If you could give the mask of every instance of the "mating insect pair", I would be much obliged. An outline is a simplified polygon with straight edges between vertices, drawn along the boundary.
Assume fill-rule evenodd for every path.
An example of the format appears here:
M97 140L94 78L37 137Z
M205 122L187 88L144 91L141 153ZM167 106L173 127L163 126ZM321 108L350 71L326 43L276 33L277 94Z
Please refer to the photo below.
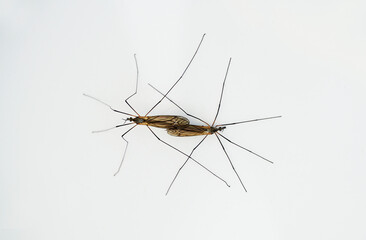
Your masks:
M136 87L135 92L125 100L126 104L137 114L137 116L114 109L109 105L89 95L83 94L86 96L98 101L107 106L113 111L130 116L129 118L125 119L125 123L108 129L95 132L100 132L133 124L135 124L121 136L126 143L125 151L116 175L120 171L128 146L128 141L123 137L129 132L138 125L146 125L156 138L160 141L179 152L187 157L186 160L175 175L166 193L168 193L180 172L190 158L191 159L210 173L230 187L228 183L212 171L200 163L192 157L193 153L206 138L209 135L215 135L223 149L233 169L245 191L247 191L243 183L223 145L219 137L220 136L231 143L271 163L274 163L248 149L241 146L233 142L221 134L220 131L224 130L226 126L262 120L277 118L281 116L269 117L231 123L216 125L215 124L220 108L225 84L231 61L230 59L226 72L221 92L219 104L214 121L211 125L199 118L188 113L167 96L182 78L195 57L206 34L204 34L194 54L189 63L179 78L168 91L164 94L150 84L148 84L163 96L150 110L145 116L140 116L134 108L129 104L128 100L137 93L139 72L136 57L135 60L137 72ZM159 138L155 132L149 127L165 128L170 135L179 137L196 136L204 135L204 137L193 149L189 155L185 153ZM146 116L158 105L159 105L164 98L166 98L180 109L187 115L196 119L207 125L205 126L191 125L188 119L182 116L170 115ZM130 123L126 123L126 121L130 121Z

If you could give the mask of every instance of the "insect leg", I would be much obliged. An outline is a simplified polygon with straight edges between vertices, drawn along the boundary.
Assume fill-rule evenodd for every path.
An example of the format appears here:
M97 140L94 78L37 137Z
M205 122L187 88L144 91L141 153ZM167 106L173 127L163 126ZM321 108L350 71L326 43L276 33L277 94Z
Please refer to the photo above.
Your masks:
M126 143L126 145L124 153L121 161L117 171L114 175L115 177L118 174L120 170L124 160L126 153L129 142L123 137L134 128L138 125L136 123L136 125L132 127L128 130L121 136L122 138Z
M206 170L217 178L222 181L229 187L231 186L224 180L216 174L200 163L196 160L194 159L190 156L173 146L159 138L153 130L147 125L146 125L148 128L158 140L172 148L186 156L193 160L195 162Z
M230 163L232 168L237 176L241 184L245 191L246 193L247 191L242 181L235 168L231 160L224 147L224 146L221 141L217 134L215 132L215 135L217 138L219 142L227 157Z
M217 132L217 134L218 134L226 140L232 144L241 148L259 157L268 162L273 164L273 162L269 160L254 152L246 148L241 146L236 143L232 142L232 141L221 134Z
M231 59L230 57L229 61L225 75L222 87L219 103L216 115L212 124L213 127L216 121L217 117L218 116L221 105L221 103L223 95L225 84L229 69L230 67Z
M145 116L146 116L161 102L169 93L178 83L182 78L189 67L194 59L204 39L205 35L204 33L197 48L193 56L188 64L182 74L179 78L168 91L155 105L151 108Z
M168 191L167 189L166 195L168 194L172 186L179 174L183 167L185 166L189 159L192 155L196 148L205 140L208 135L204 135L206 136L195 146L186 160L179 169L175 175L172 181L169 186Z
M136 68L137 73L136 78L136 85L135 92L127 98L125 99L125 103L138 115L139 115L135 109L128 103L128 100L133 96L137 94L138 84L139 75L139 71L136 55L135 53L134 56Z
M181 107L168 97L166 96L165 95L166 99L167 99L176 106L187 115L200 121L209 126L209 124L203 120L195 116L190 114L187 112ZM164 95L164 94L152 85L149 83L148 85L152 87L155 90L162 95Z
M217 127L222 126L226 126L239 124L253 122L258 121L271 119L283 117L281 116L272 116L274 117L270 117L255 119L249 120L237 122L223 124L219 124L215 126Z

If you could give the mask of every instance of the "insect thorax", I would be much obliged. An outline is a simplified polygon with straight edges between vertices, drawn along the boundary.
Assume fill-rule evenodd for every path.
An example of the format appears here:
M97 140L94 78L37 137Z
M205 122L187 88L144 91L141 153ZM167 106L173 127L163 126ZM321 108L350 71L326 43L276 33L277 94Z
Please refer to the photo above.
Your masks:
M131 117L127 118L127 120L133 122L137 124L140 124L144 122L145 120L143 118L139 117Z
M208 130L211 134L215 133L219 131L223 131L226 127L210 127L210 129Z

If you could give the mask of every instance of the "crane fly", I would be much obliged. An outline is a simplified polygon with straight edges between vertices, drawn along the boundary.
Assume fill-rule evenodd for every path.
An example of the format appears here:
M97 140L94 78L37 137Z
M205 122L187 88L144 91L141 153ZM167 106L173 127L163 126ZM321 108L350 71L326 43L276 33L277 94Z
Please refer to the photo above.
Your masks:
M193 125L189 124L178 126L174 126L167 129L167 134L178 137L204 136L202 140L194 147L189 156L179 169L171 182L166 194L168 194L173 184L177 178L180 172L186 164L193 153L204 140L210 135L215 135L219 142L232 168L240 182L244 190L247 192L247 190L243 183L232 162L220 138L221 137L230 143L238 147L243 149L256 156L261 158L269 163L273 163L273 162L254 152L232 141L226 137L221 133L226 127L226 126L239 124L270 119L278 118L282 116L277 116L255 119L237 122L222 124L215 125L220 109L224 90L225 84L230 66L231 62L231 58L230 59L226 71L222 87L221 92L218 108L214 119L212 125L203 120L193 115L188 113L182 108L172 100L166 96L167 99L174 104L187 115L200 121L207 125L204 126L200 125ZM149 85L153 88L161 94L163 94L160 91L150 84Z
M163 128L168 129L189 124L189 120L185 117L173 115L165 115L147 116L156 106L160 104L162 100L166 97L182 78L187 70L191 64L197 53L205 36L205 33L201 39L197 48L193 56L190 60L188 64L181 75L178 79L156 104L143 116L142 116L132 107L128 101L130 98L137 94L139 74L139 70L135 53L134 57L136 66L137 74L135 92L127 98L125 99L125 103L129 106L136 115L121 111L114 108L110 105L94 97L84 93L84 96L91 98L110 108L112 111L129 116L131 117L126 118L124 123L110 128L98 131L93 131L94 133L107 131L112 129L134 124L133 126L123 133L121 137L126 143L126 145L122 159L120 163L117 171L114 175L118 174L124 161L128 146L129 142L125 139L125 135L138 125L145 125L153 134L158 140L189 158L190 158L196 163L217 178L223 182L229 187L231 186L224 180L199 162L177 148L171 145L158 137L151 127ZM129 123L125 122L129 121Z

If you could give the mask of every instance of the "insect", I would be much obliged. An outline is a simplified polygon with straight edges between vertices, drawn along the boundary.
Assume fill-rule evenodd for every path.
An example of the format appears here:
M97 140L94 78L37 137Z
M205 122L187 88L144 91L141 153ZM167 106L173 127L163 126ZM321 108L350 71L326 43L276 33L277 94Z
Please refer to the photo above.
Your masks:
M180 172L199 145L201 145L208 135L215 135L219 142L232 168L240 182L244 190L247 191L246 187L245 187L230 158L219 136L226 140L230 143L247 151L250 153L255 155L270 163L274 163L273 162L254 152L232 141L226 137L221 133L226 127L226 126L239 124L270 119L278 118L282 116L276 116L249 120L237 122L222 124L215 125L220 109L224 90L225 84L230 66L231 62L231 58L230 59L226 71L222 87L221 92L218 108L214 119L211 125L203 120L195 116L188 113L182 108L172 100L166 96L167 99L174 104L187 115L196 119L206 124L205 126L188 124L180 126L174 126L167 129L167 133L173 136L181 137L198 136L204 136L202 140L194 147L189 156L183 164L179 169L173 179L166 193L168 194L173 184L177 178ZM150 84L149 85L153 88L161 94L163 94L160 91Z
M124 123L110 128L93 132L102 132L117 128L134 124L132 127L122 134L122 138L126 143L126 145L122 159L120 163L117 171L114 175L118 174L124 161L128 146L129 142L125 139L125 135L138 125L145 125L153 134L157 139L172 148L191 159L196 163L207 171L230 187L228 183L216 174L203 165L180 150L159 138L156 134L150 127L164 128L168 129L189 124L189 120L185 117L173 115L164 115L148 116L149 113L163 100L182 78L192 62L196 55L205 36L204 34L194 54L189 63L179 78L168 91L167 93L163 94L163 96L148 112L148 113L142 116L132 107L128 101L130 98L137 94L139 74L139 71L137 62L136 55L134 55L137 73L136 82L135 92L127 98L125 99L125 103L137 114L135 115L122 111L118 110L112 107L108 104L98 99L87 94L84 94L84 96L91 98L105 105L115 112L129 116ZM129 123L125 122L129 121Z

